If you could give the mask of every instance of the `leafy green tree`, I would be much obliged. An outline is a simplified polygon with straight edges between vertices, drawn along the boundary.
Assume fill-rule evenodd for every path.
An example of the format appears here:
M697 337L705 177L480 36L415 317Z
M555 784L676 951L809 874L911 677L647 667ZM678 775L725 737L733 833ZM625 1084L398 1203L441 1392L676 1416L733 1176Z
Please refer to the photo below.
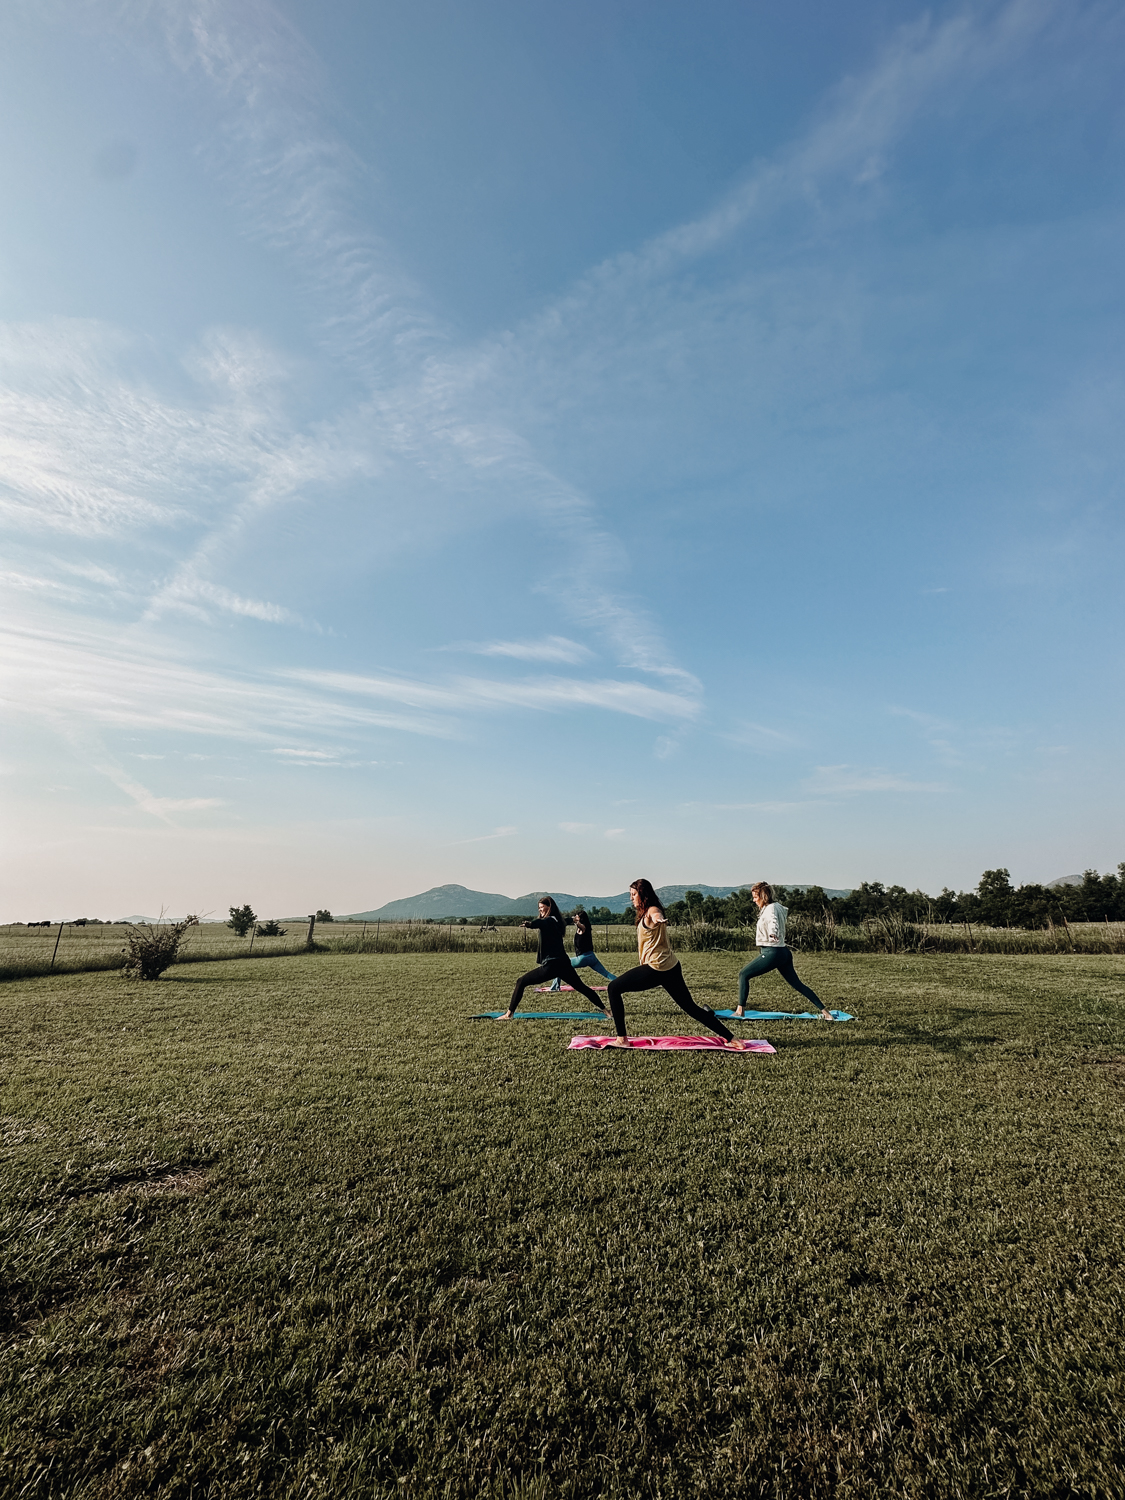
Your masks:
M744 887L728 896L727 903L729 920L734 924L739 926L756 925L758 910L748 887ZM813 909L820 915L819 905ZM791 901L784 903L791 906Z
M316 912L316 921L319 923L331 923L335 920L331 912L326 909L321 909Z
M1011 922L1013 890L1008 869L999 868L983 871L977 890L980 906L979 913L981 921L991 926L1003 926Z
M1111 874L1101 878L1096 870L1089 869L1084 872L1080 886L1064 887L1060 892L1062 906L1070 920L1099 922L1119 919L1120 903L1119 881Z
M933 902L934 913L937 920L943 922L953 922L959 918L957 893L947 887L943 887L941 893Z
M257 926L255 930L257 936L268 937L280 937L286 935L287 929L280 926L277 919L270 919L270 920Z
M246 936L254 926L257 920L256 915L248 903L240 907L229 907L229 919L226 924L231 929L240 937Z

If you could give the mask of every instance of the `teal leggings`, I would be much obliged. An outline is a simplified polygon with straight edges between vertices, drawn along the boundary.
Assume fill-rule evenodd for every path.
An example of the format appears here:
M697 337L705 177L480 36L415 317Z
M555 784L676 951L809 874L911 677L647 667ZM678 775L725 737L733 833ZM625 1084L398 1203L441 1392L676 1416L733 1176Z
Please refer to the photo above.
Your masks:
M760 956L742 968L739 974L739 1007L743 1009L746 1005L750 980L775 969L788 984L822 1011L827 1009L814 991L799 980L795 972L792 953L788 947L765 947L760 950Z

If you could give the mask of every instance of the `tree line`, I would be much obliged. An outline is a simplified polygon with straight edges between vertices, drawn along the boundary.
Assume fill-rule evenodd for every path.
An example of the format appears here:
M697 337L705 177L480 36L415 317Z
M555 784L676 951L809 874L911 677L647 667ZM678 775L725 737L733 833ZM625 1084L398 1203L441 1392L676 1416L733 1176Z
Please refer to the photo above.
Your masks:
M1125 921L1125 863L1120 863L1116 875L1086 870L1080 884L1048 887L1030 882L1013 888L1008 868L985 870L974 892L944 889L936 896L897 885L886 887L880 882L864 882L845 896L829 897L820 886L798 889L775 886L776 897L793 913L822 918L829 914L840 925L858 926L866 919L893 916L915 923L967 923L995 927L1039 929L1063 922ZM749 890L744 888L723 899L688 890L683 900L669 904L668 917L675 923L753 926L758 914Z
M805 888L774 886L776 897L794 913L822 919L829 915L839 925L858 926L868 919L892 916L914 923L942 923L1037 929L1064 922L1125 922L1125 861L1114 876L1087 869L1080 884L1048 887L1030 882L1013 888L1008 868L986 869L974 891L954 891L946 886L937 896L875 881L865 882L844 896L830 897L819 885ZM723 898L688 890L683 899L669 903L666 914L675 925L754 926L759 915L749 889L745 887ZM597 925L633 925L634 911L614 912L604 906L585 907L587 916ZM523 917L481 917L468 920L504 926L519 924Z

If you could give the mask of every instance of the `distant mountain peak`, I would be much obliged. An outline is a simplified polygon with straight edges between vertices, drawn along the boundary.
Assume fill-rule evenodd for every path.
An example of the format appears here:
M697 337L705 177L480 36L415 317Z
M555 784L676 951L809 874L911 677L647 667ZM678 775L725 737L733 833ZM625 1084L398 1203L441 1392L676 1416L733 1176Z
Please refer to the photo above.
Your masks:
M458 884L445 884L415 895L389 902L377 909L355 913L344 919L365 921L450 920L486 916L504 917L536 915L538 900L549 894L565 912L581 904L584 908L605 907L616 914L627 911L631 903L628 890L609 896L582 896L556 891L533 891L515 898L496 893L475 891ZM721 898L749 886L750 882L717 887L697 882L656 887L658 894L667 904L682 899L687 890L697 890L703 895ZM826 890L828 897L848 895L848 890ZM809 887L794 885L792 889L805 889Z

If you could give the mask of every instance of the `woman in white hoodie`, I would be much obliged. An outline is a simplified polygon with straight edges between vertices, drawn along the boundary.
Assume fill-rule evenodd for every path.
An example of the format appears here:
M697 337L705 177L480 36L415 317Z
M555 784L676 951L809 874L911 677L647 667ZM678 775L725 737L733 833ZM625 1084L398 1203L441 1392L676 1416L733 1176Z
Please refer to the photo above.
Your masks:
M756 941L760 950L760 956L742 968L739 975L739 997L735 1015L744 1016L750 979L775 969L790 986L816 1006L822 1019L831 1021L835 1019L814 991L799 980L795 972L792 953L785 941L788 909L775 901L772 887L764 881L752 885L751 893L760 913L756 930Z

